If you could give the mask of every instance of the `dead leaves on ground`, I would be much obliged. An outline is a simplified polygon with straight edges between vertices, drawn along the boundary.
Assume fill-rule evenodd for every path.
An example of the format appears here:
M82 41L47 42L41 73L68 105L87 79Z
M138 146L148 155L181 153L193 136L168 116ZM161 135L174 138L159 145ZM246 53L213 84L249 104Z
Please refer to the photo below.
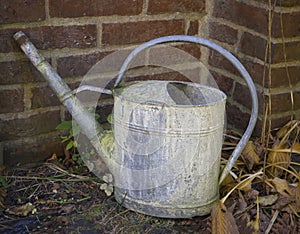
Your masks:
M248 142L240 158L234 166L231 173L223 182L220 189L222 199L214 206L212 214L212 230L219 231L214 233L234 233L237 225L240 233L282 233L297 233L297 221L300 217L300 175L299 171L296 167L300 168L300 164L292 161L292 157L300 157L300 121L291 121L269 137L268 145L264 145L263 140L259 139ZM232 146L238 142L234 137L226 139L225 147ZM232 230L221 229L227 223ZM236 207L229 211L226 207ZM236 225L232 224L232 216ZM222 160L226 161L227 155ZM223 223L219 223L221 219Z
M34 214L37 210L35 206L31 203L29 202L23 205L11 207L5 210L6 213L9 214L17 216L24 216L24 217L29 215L30 214Z
M252 172L253 169L254 171L257 167L261 168L265 166L267 170L265 171L272 177L279 177L285 174L291 163L292 154L300 155L300 141L299 137L300 129L300 121L293 120L288 123L280 129L277 132L274 136L270 135L268 145L264 145L261 139L257 139L256 141L249 141L241 154L241 158L248 172ZM229 142L224 143L233 146L237 142L236 138L231 138ZM242 170L238 170L239 172Z
M211 215L212 217L212 234L237 234L239 233L237 225L233 216L231 212L227 210L227 209L224 204L220 201L219 201L213 206Z
M294 153L300 154L299 150L300 146L299 139L300 125L300 121L294 120L288 123L279 130L276 135L273 139L273 144L271 148L268 148L269 152L268 154L267 161L270 165L270 168L267 170L274 176L281 176L284 172L289 166L291 162L291 154Z
M249 170L252 170L254 165L255 165L259 164L260 160L260 157L258 153L257 152L257 148L254 144L253 141L249 141L244 149L242 154L244 157L246 165Z

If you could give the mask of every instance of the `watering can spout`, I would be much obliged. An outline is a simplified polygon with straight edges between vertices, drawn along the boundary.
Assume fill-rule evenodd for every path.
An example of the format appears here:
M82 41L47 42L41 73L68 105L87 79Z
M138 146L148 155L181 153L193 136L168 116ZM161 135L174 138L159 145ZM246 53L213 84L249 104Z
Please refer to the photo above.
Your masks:
M82 104L79 99L75 97L74 93L47 61L39 52L36 48L30 41L28 37L21 31L18 31L14 36L14 38L21 48L26 55L47 81L52 90L55 92L61 103L65 106L79 126L82 131L88 138L91 143L99 154L103 156L101 144L99 138L101 139L106 136L99 136L99 134L104 132L101 126L96 122L94 117ZM111 94L111 91L96 87L86 86L82 86L75 92L85 90L99 91L107 94ZM109 164L109 157L103 157L104 164Z

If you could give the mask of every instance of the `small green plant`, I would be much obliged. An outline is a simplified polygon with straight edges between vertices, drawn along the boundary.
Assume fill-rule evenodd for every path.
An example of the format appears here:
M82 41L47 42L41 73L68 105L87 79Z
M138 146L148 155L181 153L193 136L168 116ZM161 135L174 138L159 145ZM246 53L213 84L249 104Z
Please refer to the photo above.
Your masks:
M71 159L81 166L84 165L83 159L81 157L78 151L79 143L77 141L81 132L80 128L76 122L72 120L64 121L57 126L56 130L66 131L66 135L61 137L62 143L66 143L65 150L70 153ZM112 154L113 146L113 130L104 130L104 136L102 136L103 152L108 156ZM103 182L99 188L104 191L108 197L113 193L113 176L109 173L105 173L102 178ZM95 150L85 149L86 152L82 152L86 158L90 158L91 156L96 154ZM107 118L108 123L112 124L113 120L113 116L111 113ZM96 113L95 117L96 121L99 117Z
M83 165L84 163L78 151L79 144L77 140L78 140L81 130L77 123L73 120L67 120L69 121L64 121L59 124L56 128L56 130L66 131L66 135L62 136L61 135L62 143L66 144L65 149L65 150L69 152L73 161L74 161L79 165ZM86 149L84 153L84 157L89 158L90 156L95 154L94 148L93 150ZM113 115L109 114L107 118L107 122L111 124L112 124L113 120ZM95 118L96 122L98 120L100 116L97 114L95 114Z
M74 161L79 165L83 165L83 161L78 152L77 147L78 149L78 144L77 140L79 135L81 132L80 128L75 121L71 120L67 121L64 121L57 126L55 130L59 130L66 131L68 135L62 136L61 135L62 143L67 143L66 147L65 145L65 150L69 152L70 152L73 161Z
M68 120L70 121L64 121L57 126L56 129L57 130L69 131L67 132L69 133L65 136L61 136L62 142L63 143L68 142L68 144L66 146L66 150L70 150L73 148L77 148L77 142L75 139L75 137L79 135L80 131L80 129L76 122L72 120Z

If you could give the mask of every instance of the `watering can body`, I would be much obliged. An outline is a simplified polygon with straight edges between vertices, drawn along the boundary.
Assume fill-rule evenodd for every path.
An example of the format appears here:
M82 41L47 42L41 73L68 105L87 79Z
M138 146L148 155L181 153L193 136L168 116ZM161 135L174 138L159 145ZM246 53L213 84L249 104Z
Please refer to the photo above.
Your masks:
M120 168L114 172L115 186L115 198L127 208L143 213L161 217L184 218L208 214L212 205L218 198L218 183L224 124L225 104L226 97L224 93L217 89L194 83L165 81L141 81L132 83L124 88L116 89L114 97L114 128L115 150L113 158Z
M67 108L99 154L106 155L102 159L106 163L114 177L115 195L116 200L129 209L154 216L174 218L186 218L209 213L212 205L218 198L218 190L219 184L229 172L235 161L246 144L253 130L258 113L256 90L251 78L247 72L237 59L225 49L207 40L196 37L186 36L171 36L155 39L141 45L131 52L122 65L113 91L103 91L114 95L114 140L109 151L105 150L101 140L107 136L100 134L93 117L83 106L59 76L39 53L25 35L19 31L14 37L30 60L44 76L61 101ZM142 51L157 44L176 41L197 43L206 46L219 52L233 64L242 75L249 87L253 103L249 125L219 178L220 160L224 126L225 105L226 95L219 90L191 82L153 81L145 81L135 82L119 87L120 82L132 59Z

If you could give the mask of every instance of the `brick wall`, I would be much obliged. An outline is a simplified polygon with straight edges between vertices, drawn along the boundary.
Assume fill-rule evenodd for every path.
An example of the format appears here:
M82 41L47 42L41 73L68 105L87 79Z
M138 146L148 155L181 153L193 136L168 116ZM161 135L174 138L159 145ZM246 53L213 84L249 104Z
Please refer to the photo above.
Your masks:
M123 1L111 0L0 0L0 117L0 141L3 149L4 163L11 164L40 160L50 157L52 153L62 154L62 149L58 132L54 129L62 120L66 119L66 112L42 78L21 51L13 40L12 35L19 30L23 30L51 64L65 80L69 84L74 87L94 64L110 52L132 45L137 45L150 39L171 34L183 34L194 35L198 33L199 25L205 14L205 0L187 0L183 1L161 0L127 0Z
M267 124L273 128L281 126L286 122L292 118L299 118L300 114L300 7L300 1L296 0L271 0L271 6L268 0L212 0L207 8L208 16L208 28L205 35L219 43L236 55L247 69L255 82L259 99L259 121L255 133L260 134L261 129L264 117L267 117ZM228 107L229 114L228 117L229 124L233 125L237 128L245 128L248 121L251 105L248 91L243 81L235 69L226 61L220 56L210 51L207 55L210 68L216 77L220 79L227 80Z
M21 51L13 40L12 35L19 30L23 30L51 64L72 88L76 87L88 70L98 61L113 51L132 45L136 45L156 37L174 34L199 35L216 41L237 56L246 67L255 81L260 105L259 121L255 133L260 134L263 120L265 116L271 120L274 127L281 125L292 117L300 118L300 80L299 76L300 68L300 4L298 0L272 0L270 7L267 0L186 0L182 1L162 0L128 0L124 1L110 0L0 0L0 129L0 149L3 149L4 163L13 164L45 159L53 153L61 154L63 149L55 126L69 116L42 78ZM215 52L201 49L201 53L194 46L182 47L206 63L220 86L228 95L228 124L238 129L244 129L248 121L251 107L249 92L239 74L228 61ZM272 24L269 20L269 7L272 14ZM268 44L271 50L265 50Z

